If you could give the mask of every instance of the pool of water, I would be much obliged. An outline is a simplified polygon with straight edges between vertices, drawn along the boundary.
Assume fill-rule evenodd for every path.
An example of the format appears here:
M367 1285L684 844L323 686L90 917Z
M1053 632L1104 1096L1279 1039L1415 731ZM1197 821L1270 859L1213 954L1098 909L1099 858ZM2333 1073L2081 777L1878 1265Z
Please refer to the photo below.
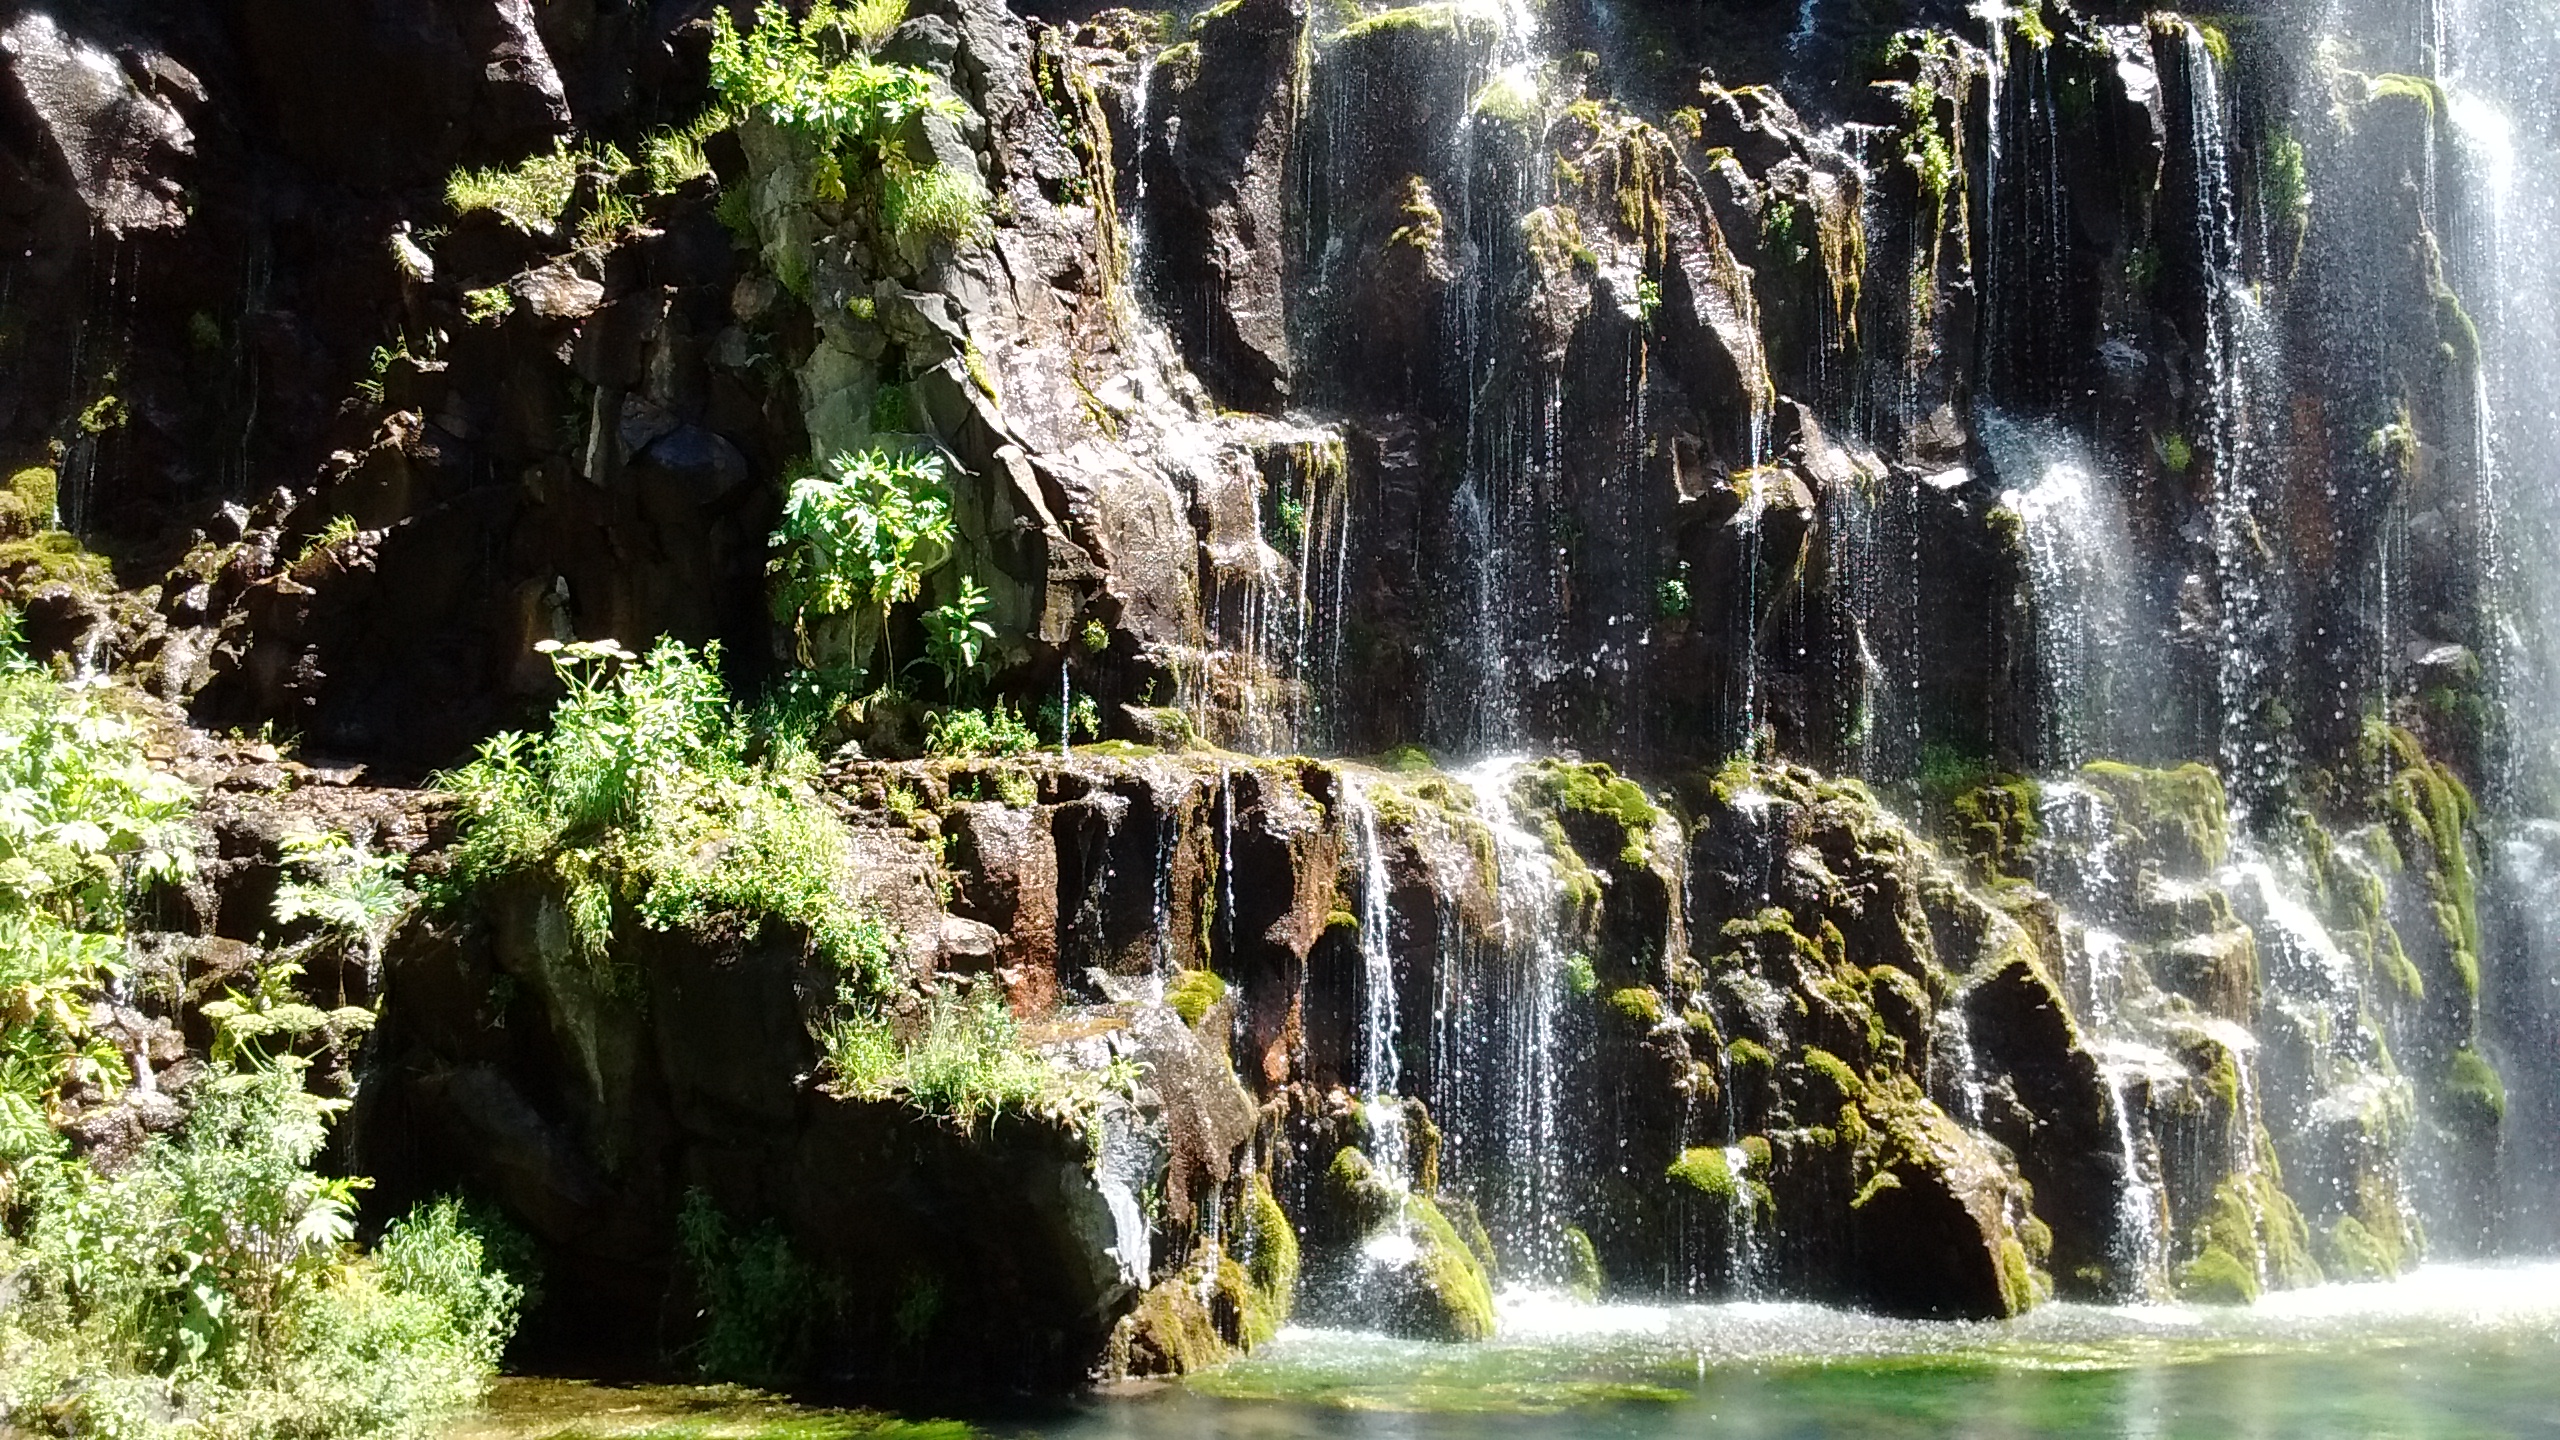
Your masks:
M788 1407L732 1391L612 1390L547 1382L507 1382L490 1412L456 1440L562 1440L633 1436L978 1436L1044 1440L1519 1437L1980 1437L2560 1437L2560 1264L2432 1267L2393 1284L2328 1287L2272 1297L2253 1308L2047 1306L2017 1321L1981 1324L1897 1321L1810 1305L1593 1306L1522 1294L1505 1299L1500 1338L1478 1346L1433 1345L1339 1331L1293 1329L1247 1362L1177 1384L1133 1388L1037 1415L938 1423Z

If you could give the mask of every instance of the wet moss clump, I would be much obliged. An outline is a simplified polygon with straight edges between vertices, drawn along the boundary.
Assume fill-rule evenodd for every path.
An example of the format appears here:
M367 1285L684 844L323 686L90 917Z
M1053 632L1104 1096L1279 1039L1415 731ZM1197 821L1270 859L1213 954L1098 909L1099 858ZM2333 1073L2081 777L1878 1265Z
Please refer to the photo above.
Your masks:
M2324 1234L2322 1247L2326 1270L2334 1279L2344 1282L2391 1280L2398 1272L2398 1260L2355 1216L2340 1216Z
M1650 862L1650 837L1661 815L1640 786L1619 776L1605 763L1575 764L1548 759L1528 769L1518 781L1518 794L1529 806L1554 814L1568 832L1583 840L1614 826L1616 862L1631 867L1642 867Z
M1166 988L1165 1002L1182 1018L1186 1025L1197 1026L1208 1012L1225 997L1227 987L1222 977L1207 969L1179 970Z
M1565 1255L1566 1277L1564 1283L1568 1293L1583 1301L1597 1300L1604 1287L1604 1279L1595 1248L1587 1232L1576 1226L1565 1226L1561 1233Z
M1267 1176L1257 1173L1248 1181L1244 1195L1242 1241L1245 1274L1260 1305L1251 1317L1257 1322L1246 1327L1245 1342L1248 1346L1261 1344L1285 1324L1293 1309L1301 1258L1297 1234L1276 1199Z
M2466 996L2478 995L2481 940L2476 888L2467 839L2477 817L2472 794L2450 768L2433 760L2409 730L2374 722L2367 725L2360 754L2368 773L2378 773L2382 783L2368 804L2383 819L2405 867L2421 879L2436 928L2445 943L2448 964Z
M1662 1022L1664 1012L1661 997L1656 991L1645 987L1628 987L1613 992L1608 1001L1609 1010L1619 1019L1635 1027L1650 1030Z
M2504 1083L2494 1066L2474 1048L2464 1047L2453 1051L2442 1080L2442 1108L2449 1121L2459 1128L2475 1134L2493 1133L2504 1122L2507 1100Z
M2165 869L2187 873L2208 872L2220 866L2228 853L2227 798L2219 776L2207 766L2193 762L2170 769L2147 769L2112 761L2093 761L2078 771L2078 781L2106 796L2122 823L2137 836L2140 847L2159 860Z
M1741 1181L1733 1172L1729 1159L1723 1150L1711 1147L1697 1147L1686 1150L1666 1171L1667 1178L1721 1206L1729 1206L1736 1198Z
M1957 847L1974 862L1978 878L1986 882L2025 877L2031 873L2030 856L2042 833L2037 814L2039 790L2033 779L2001 773L1957 793L1948 804L1948 822Z

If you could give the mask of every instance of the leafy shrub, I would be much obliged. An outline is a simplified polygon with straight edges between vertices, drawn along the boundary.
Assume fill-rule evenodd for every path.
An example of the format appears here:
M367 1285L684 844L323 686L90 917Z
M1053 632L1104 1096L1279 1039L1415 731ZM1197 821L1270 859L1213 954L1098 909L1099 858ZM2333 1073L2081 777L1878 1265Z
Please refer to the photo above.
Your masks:
M967 109L953 97L938 93L933 75L919 68L876 62L866 52L885 38L903 12L903 0L871 0L847 10L820 4L799 22L780 4L765 0L750 31L739 33L725 11L715 13L710 79L724 104L801 138L817 150L821 199L845 199L855 187L872 187L885 232L899 245L932 237L961 239L982 230L987 200L978 177L919 162L907 155L902 134L910 121L929 112L959 118Z
M924 577L948 558L954 538L949 492L940 458L872 450L835 456L824 475L803 478L791 485L780 528L771 536L774 614L793 627L803 663L820 669L841 665L859 671L868 664L868 643L839 620L863 623L885 636L890 608L919 595Z
M769 1222L743 1234L734 1229L703 1191L689 1191L678 1217L678 1253L701 1301L701 1333L688 1352L695 1367L707 1378L768 1386L787 1385L804 1377L824 1326L842 1298L826 1278L800 1258L779 1228Z
M926 749L929 754L950 758L981 758L1020 755L1039 748L1039 739L1012 708L1001 704L986 710L954 708L932 715L927 724Z
M564 137L549 152L537 153L514 166L457 170L447 181L446 200L457 214L487 209L526 234L542 235L557 231L581 178L592 174L606 192L633 167L627 156L614 146L571 147Z
M927 658L941 674L947 690L956 693L975 678L983 666L985 646L997 636L993 627L982 618L989 604L987 593L971 576L962 576L953 600L926 612L923 621L927 634Z
M618 911L624 906L650 929L753 936L768 918L802 926L819 952L871 989L886 983L890 947L884 925L836 888L852 861L844 831L808 786L805 751L752 765L747 728L732 714L715 672L717 645L698 656L674 639L661 639L645 659L608 642L548 647L567 692L543 735L503 733L484 743L475 759L440 782L462 802L462 834L451 852L444 899L517 876L540 876L560 885L575 943L602 968Z

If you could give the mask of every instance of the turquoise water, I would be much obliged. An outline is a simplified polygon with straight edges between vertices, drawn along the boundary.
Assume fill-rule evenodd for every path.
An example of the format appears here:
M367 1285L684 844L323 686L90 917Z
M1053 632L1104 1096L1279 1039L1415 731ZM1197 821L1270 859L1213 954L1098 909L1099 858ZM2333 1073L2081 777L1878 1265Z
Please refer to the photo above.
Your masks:
M1039 1440L1276 1440L1297 1436L1403 1440L1722 1437L2305 1437L2560 1437L2560 1264L2432 1268L2390 1285L2335 1286L2273 1297L2250 1309L2051 1305L2013 1323L1900 1322L1808 1305L1590 1306L1525 1295L1505 1299L1501 1338L1481 1346L1430 1345L1338 1331L1293 1329L1247 1362L1178 1384L1133 1387L1040 1416L985 1419L932 1432ZM837 1412L696 1408L679 1428L578 1424L574 1390L543 1404L545 1425L491 1426L474 1436L919 1434L912 1424Z

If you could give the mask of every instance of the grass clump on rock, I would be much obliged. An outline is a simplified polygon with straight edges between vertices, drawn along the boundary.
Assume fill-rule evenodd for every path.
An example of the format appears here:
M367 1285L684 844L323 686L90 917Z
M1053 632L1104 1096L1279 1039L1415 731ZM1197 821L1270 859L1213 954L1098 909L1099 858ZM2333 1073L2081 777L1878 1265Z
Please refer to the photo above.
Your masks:
M799 926L860 994L877 995L889 985L890 939L882 920L846 896L839 882L851 866L849 839L812 788L810 757L790 748L751 762L748 730L731 708L715 671L717 646L697 654L673 639L663 639L643 658L609 641L545 646L567 691L542 734L501 733L483 744L475 759L438 782L460 804L461 828L442 890L449 901L510 880L529 879L557 887L574 945L612 989L611 943L618 923L630 918L653 930L753 938L769 920Z

